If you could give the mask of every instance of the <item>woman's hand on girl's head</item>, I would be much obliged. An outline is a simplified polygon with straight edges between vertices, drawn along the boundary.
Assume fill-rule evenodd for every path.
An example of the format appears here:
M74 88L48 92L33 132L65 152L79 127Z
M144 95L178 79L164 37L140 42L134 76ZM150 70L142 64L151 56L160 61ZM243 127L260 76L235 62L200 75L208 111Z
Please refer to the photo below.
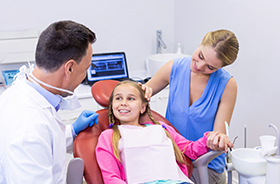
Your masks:
M222 151L227 152L228 148L233 148L234 146L230 141L229 137L223 133L215 132L212 131L207 134L207 146L212 150L218 151Z
M149 102L153 93L153 92L152 88L144 84L140 83L138 83L142 88L143 91L145 91L145 97L147 100Z

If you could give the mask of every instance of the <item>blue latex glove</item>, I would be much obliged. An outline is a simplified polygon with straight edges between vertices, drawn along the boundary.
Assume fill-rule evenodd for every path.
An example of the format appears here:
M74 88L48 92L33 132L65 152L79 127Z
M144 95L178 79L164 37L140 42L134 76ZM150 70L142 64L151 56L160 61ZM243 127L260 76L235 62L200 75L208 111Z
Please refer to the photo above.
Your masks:
M77 134L81 131L88 127L91 127L94 123L97 124L98 124L98 116L99 116L96 112L87 110L84 110L77 119L72 125L75 132Z

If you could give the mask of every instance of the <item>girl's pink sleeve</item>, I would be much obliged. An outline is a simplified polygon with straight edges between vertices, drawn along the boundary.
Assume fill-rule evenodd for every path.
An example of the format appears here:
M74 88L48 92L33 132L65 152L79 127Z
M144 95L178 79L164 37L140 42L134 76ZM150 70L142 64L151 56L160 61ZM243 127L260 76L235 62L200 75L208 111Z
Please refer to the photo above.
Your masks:
M191 159L196 159L209 151L209 148L207 146L207 135L209 132L204 133L204 136L196 141L190 141L185 138L180 134L175 131L172 127L165 124L167 128L167 130L170 134L173 139L180 149L181 150L185 152L183 153ZM164 124L163 122L162 124Z
M96 155L98 164L101 170L104 182L104 184L113 184L111 183L118 184L126 184L125 179L125 177L122 171L123 171L123 167L115 157L113 153L112 144L112 133L113 133L112 129L108 129L108 130L103 131L99 137L99 139L98 143L96 147Z

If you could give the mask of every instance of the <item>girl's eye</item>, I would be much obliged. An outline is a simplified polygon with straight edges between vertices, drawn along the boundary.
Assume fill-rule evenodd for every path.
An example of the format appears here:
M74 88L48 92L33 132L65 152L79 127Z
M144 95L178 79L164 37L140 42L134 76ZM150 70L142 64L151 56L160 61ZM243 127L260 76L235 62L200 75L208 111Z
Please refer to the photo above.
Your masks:
M127 99L131 101L134 100L134 98L130 98L132 97L129 98Z
M118 100L121 100L121 97L117 97L114 99Z

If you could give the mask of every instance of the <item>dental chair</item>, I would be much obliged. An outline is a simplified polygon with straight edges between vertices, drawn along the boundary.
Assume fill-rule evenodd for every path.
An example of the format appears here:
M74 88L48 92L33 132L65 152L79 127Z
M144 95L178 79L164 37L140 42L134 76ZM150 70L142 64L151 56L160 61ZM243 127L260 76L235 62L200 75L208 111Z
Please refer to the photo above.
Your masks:
M78 134L74 141L73 146L73 153L75 158L77 157L81 158L84 162L84 178L88 184L103 184L103 180L101 172L99 167L97 163L95 152L95 148L97 144L100 133L106 129L108 129L109 124L108 115L109 98L113 89L119 82L114 80L105 80L94 83L91 89L92 95L95 100L100 106L105 108L95 112L99 114L98 121L99 123L87 128ZM217 156L223 153L222 151L211 151L203 155L193 162L187 157L186 157L188 172L188 176L190 177L192 173L193 168L197 168L199 172L201 183L205 184L209 184L208 177L208 171L207 166L209 162ZM178 132L167 119L166 119L158 113L152 110L151 111L152 115L156 120L161 121L171 126ZM140 122L146 122L150 120L147 114L140 118Z

